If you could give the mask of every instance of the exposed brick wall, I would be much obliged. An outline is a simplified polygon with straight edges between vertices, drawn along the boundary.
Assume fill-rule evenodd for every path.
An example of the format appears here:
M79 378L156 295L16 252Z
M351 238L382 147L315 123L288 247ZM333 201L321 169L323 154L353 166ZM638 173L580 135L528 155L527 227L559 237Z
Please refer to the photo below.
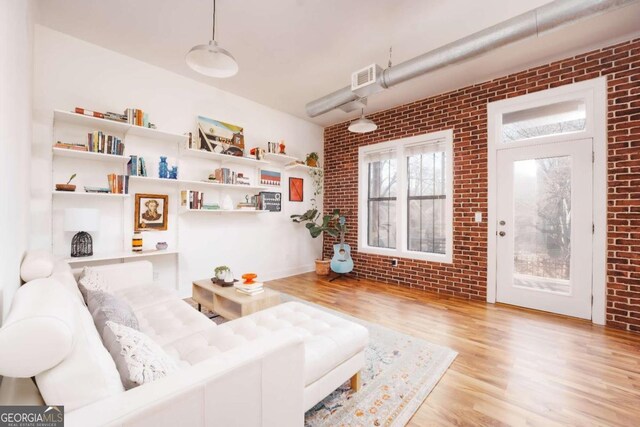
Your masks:
M602 76L608 76L608 178L609 182L608 209L608 282L607 325L640 332L640 38L500 78L376 113L370 116L379 126L376 132L358 135L347 131L348 122L325 128L325 185L324 206L327 211L336 208L350 212L347 242L352 246L356 272L359 276L469 299L486 300L487 223L474 223L474 212L479 211L487 215L487 103ZM446 129L454 129L454 202L453 263L449 264L401 259L397 268L390 268L389 257L357 253L357 178L358 146L366 145ZM331 256L332 239L325 239L325 256Z

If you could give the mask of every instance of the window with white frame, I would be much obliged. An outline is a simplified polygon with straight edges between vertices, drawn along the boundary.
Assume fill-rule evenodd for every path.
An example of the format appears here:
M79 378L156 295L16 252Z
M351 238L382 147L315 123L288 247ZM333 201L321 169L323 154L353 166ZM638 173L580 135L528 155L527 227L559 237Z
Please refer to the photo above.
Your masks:
M452 234L452 131L445 131L366 146L359 149L359 250L363 252L444 262L451 262Z

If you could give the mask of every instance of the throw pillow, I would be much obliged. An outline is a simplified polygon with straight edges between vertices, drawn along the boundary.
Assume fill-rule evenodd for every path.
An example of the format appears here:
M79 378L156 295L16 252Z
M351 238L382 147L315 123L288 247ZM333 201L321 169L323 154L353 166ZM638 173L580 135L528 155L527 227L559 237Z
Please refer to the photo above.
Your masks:
M127 390L163 377L176 370L177 366L175 360L168 356L160 346L143 333L134 329L107 320L103 341L115 362L123 384Z
M108 286L104 277L100 272L90 267L84 267L82 272L78 280L78 284L83 285L86 289L97 290L107 292L109 291ZM86 301L86 297L83 293L83 295Z
M112 321L137 330L139 329L139 322L134 312L124 299L103 291L86 289L82 284L79 284L80 291L85 297L85 302L100 336L104 339L103 334L107 321Z

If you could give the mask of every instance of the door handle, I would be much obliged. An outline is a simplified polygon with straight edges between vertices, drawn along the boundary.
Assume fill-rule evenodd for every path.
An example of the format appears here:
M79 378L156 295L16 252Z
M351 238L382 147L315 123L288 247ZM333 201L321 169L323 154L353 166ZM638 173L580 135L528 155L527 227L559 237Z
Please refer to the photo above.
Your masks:
M501 231L498 233L500 237L503 237L507 234L503 231Z

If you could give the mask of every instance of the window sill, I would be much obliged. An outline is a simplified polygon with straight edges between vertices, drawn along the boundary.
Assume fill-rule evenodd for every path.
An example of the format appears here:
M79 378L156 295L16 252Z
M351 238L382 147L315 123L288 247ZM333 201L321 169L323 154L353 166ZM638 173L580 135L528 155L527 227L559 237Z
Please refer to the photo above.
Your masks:
M410 251L404 251L397 249L380 248L367 246L358 247L358 252L369 254L401 258L405 258L413 260L422 261L443 263L452 264L452 258L450 254L439 254Z

